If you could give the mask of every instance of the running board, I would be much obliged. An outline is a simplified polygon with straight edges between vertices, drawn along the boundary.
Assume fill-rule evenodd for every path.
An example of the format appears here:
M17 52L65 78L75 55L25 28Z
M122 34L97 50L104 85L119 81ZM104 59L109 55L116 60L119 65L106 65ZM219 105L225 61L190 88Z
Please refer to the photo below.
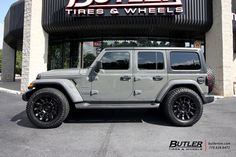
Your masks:
M77 109L124 109L141 108L159 108L160 104L161 103L113 103L115 104L111 103L79 103L75 104L75 106Z

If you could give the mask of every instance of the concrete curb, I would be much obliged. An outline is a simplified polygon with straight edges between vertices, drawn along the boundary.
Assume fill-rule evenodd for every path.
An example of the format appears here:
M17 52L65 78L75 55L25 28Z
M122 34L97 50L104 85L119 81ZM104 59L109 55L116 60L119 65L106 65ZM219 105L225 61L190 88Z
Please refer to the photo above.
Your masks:
M3 92L11 94L20 95L22 93L20 91L12 90L0 87L0 92Z
M214 95L214 98L217 99L223 99L225 97L223 96Z

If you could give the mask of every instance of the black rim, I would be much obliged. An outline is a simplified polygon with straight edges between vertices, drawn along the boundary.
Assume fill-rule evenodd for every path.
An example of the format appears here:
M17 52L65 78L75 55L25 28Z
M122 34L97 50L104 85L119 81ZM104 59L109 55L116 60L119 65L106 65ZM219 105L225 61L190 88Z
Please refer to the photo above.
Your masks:
M58 113L58 107L57 103L58 103L54 98L48 97L43 97L39 99L34 103L33 107L33 111L36 118L40 121L44 122L48 122L52 121L57 117Z
M196 115L197 107L197 106L190 97L184 96L181 97L175 100L172 107L173 111L174 114L177 119L178 117L178 119L183 121L187 121L191 119Z

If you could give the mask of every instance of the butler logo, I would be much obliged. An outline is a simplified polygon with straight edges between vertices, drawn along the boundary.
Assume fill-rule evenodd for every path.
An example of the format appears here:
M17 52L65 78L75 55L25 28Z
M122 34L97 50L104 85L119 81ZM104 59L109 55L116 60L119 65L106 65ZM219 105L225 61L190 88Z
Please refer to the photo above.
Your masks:
M203 148L203 141L177 141L173 140L170 142L169 149L170 150L202 150Z
M123 16L132 15L169 15L179 14L183 12L182 0L69 0L65 10L68 15L87 16L103 16L101 15L110 16L119 15Z

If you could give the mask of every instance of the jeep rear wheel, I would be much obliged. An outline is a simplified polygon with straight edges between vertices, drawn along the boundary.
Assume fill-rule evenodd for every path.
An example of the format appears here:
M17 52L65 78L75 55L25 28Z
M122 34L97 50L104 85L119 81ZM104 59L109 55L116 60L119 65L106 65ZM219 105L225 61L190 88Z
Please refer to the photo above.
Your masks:
M198 94L192 90L187 88L178 88L173 90L168 93L164 104L165 106L165 113L172 123L178 126L190 126L194 124L200 119L202 115L203 109L202 101Z
M69 104L67 99L63 93L56 89L52 88L44 88L35 92L30 98L27 105L26 109L27 115L30 121L36 126L40 128L54 128L60 126L62 123L66 118L69 112Z

